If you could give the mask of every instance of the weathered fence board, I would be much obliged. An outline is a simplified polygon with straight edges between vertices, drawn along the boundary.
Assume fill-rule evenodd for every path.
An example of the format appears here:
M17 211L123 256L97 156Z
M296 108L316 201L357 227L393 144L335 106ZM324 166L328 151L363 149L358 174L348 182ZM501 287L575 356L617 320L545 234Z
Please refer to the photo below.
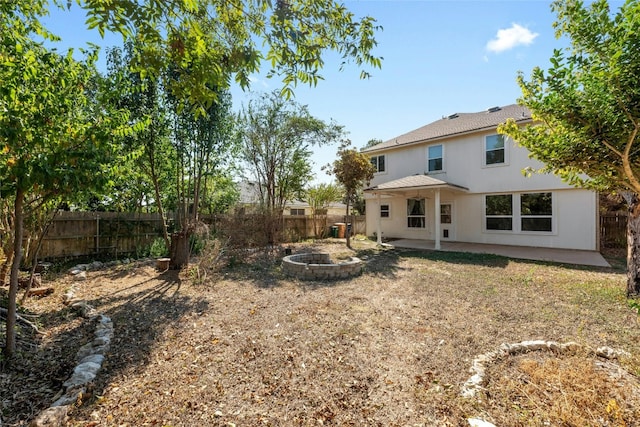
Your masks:
M151 213L67 212L60 212L55 218L43 240L39 258L44 259L97 255L101 254L115 256L122 254L140 253L150 246L155 239L162 236L162 218L157 214ZM264 221L252 215L244 215L240 217L220 216L205 216L201 218L215 230L229 235L258 233L259 227L264 227ZM314 222L312 216L284 216L278 227L281 237L285 242L302 240L314 237ZM330 236L330 227L336 222L345 222L345 215L329 215L322 218L323 236ZM365 216L357 216L353 222L352 234L365 234ZM259 239L246 238L247 243L259 244Z
M600 217L600 244L602 248L621 248L626 247L627 241L626 231L627 223L627 214L602 214Z

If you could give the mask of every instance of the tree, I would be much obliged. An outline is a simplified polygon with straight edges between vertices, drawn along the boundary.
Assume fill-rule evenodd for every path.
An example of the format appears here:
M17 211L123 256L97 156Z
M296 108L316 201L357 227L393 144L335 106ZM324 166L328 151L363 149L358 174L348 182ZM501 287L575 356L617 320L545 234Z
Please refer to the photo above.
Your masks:
M372 147L379 144L383 142L381 139L377 139L373 138L375 139L371 139L360 149L362 150Z
M358 151L350 146L350 141L345 141L338 150L338 159L334 161L332 171L338 182L345 188L346 209L347 219L349 214L349 207L354 201L359 189L369 182L374 177L375 169L367 155ZM348 248L351 248L349 227L347 227L346 234L346 244Z
M193 115L191 106L182 104L190 101L177 98L168 94L172 110L172 142L177 156L175 176L178 192L178 219L180 231L173 236L171 247L171 256L173 268L180 268L188 263L189 241L190 236L195 229L200 227L199 216L202 193L210 180L226 174L233 161L236 150L236 141L234 135L235 120L231 112L231 97L227 90L220 90L214 101L203 108L200 113ZM167 84L171 85L173 74L170 70Z
M267 230L269 242L274 243L276 239L275 224L280 217L287 202L303 196L305 187L312 178L311 149L314 145L325 145L338 140L342 134L342 127L332 123L326 123L312 116L306 106L301 106L293 101L283 99L276 92L262 95L249 103L240 114L241 131L241 158L246 162L256 184L263 212L273 221L268 221L274 226Z
M162 229L166 247L170 245L167 221L165 213L166 201L171 198L166 195L175 189L174 182L171 178L175 157L170 140L169 112L167 108L161 81L142 76L140 72L133 71L131 66L136 54L136 44L128 40L122 48L113 48L108 50L107 60L108 70L107 77L112 89L109 101L118 107L127 111L131 122L144 125L139 131L124 137L121 142L122 151L129 154L124 165L114 168L115 172L111 189L110 199L128 199L136 204L135 208L140 208L143 203L148 204L152 201L162 220Z
M250 87L250 74L258 72L262 63L270 64L268 76L280 76L284 85L283 93L289 98L298 82L315 86L322 77L320 72L324 65L323 57L326 51L334 51L341 59L340 68L353 61L361 70L361 78L370 77L364 67L380 68L382 59L371 54L377 43L373 35L381 29L372 17L366 16L358 20L344 5L333 0L241 0L227 1L217 0L185 1L161 0L120 0L116 2L107 2L100 0L75 0L87 12L89 28L95 28L102 34L109 31L121 33L125 39L136 39L141 43L136 59L136 69L145 75L158 77L169 67L175 65L180 77L170 89L177 97L190 99L194 105L205 105L216 99L218 88L228 88L232 78L243 87Z
M307 189L305 198L307 202L312 209L313 220L314 224L314 234L316 238L320 238L324 237L324 232L327 224L325 223L323 228L320 228L320 219L324 218L326 223L326 211L329 205L333 202L339 201L341 199L343 192L340 187L332 183L321 183Z
M523 93L518 102L529 108L535 121L535 125L519 128L512 119L498 129L502 133L508 135L531 152L532 156L545 164L541 172L554 173L570 184L598 190L616 190L626 195L629 210L628 227L628 272L627 295L640 295L640 154L638 136L640 124L640 3L636 0L628 0L616 14L612 15L606 0L597 0L585 7L581 1L554 1L552 9L558 16L554 25L557 37L566 36L570 42L570 47L564 50L555 50L551 59L551 66L546 72L538 67L533 70L530 81L525 81L521 72L517 79Z
M105 183L102 172L112 157L110 138L120 116L99 105L96 93L98 85L97 71L93 65L96 55L92 54L83 62L74 61L71 51L64 56L47 50L29 38L35 27L26 27L22 14L29 9L20 9L22 3L18 1L16 9L3 10L0 14L0 61L3 65L0 69L0 133L0 193L13 199L13 261L11 266L5 355L9 360L15 352L16 301L19 268L22 263L25 203L43 204L52 199L89 187L98 188Z

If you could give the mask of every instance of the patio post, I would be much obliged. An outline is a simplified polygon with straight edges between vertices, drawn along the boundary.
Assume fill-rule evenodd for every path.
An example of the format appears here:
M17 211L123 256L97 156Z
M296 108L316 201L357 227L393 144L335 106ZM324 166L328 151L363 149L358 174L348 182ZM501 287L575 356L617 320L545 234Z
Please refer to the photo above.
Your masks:
M440 190L438 187L435 191L435 202L434 200L435 208L435 213L434 217L435 221L435 250L441 250L440 240L441 228L440 230L441 225L440 210Z
M381 197L380 193L376 193L377 199L378 212L377 219L377 230L376 234L377 240L377 244L380 245L382 244L381 233L382 235L381 228Z

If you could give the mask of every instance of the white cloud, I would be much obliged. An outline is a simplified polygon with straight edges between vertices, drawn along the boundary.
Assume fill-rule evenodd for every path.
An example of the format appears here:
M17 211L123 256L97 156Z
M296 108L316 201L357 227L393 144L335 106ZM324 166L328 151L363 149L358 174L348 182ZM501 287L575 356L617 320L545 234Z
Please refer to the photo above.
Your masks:
M526 46L532 44L535 39L540 34L532 32L532 31L520 25L514 23L510 28L498 30L496 37L488 42L486 46L486 50L497 53L509 50L521 45L525 45Z

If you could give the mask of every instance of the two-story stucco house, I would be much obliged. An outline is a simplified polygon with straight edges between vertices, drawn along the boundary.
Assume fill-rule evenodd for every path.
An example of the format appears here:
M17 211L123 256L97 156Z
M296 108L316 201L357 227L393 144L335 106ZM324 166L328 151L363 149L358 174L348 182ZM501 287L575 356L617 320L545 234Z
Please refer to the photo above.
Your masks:
M532 122L530 113L525 107L514 105L491 108L483 112L454 114L402 135L364 150L378 171L366 191L367 234L388 238L418 239L433 241L435 249L440 249L441 241L447 241L586 250L598 250L598 198L595 192L569 186L552 174L533 174L527 177L522 172L527 168L539 169L543 164L529 157L529 151L496 132L498 125L511 118L524 125Z

